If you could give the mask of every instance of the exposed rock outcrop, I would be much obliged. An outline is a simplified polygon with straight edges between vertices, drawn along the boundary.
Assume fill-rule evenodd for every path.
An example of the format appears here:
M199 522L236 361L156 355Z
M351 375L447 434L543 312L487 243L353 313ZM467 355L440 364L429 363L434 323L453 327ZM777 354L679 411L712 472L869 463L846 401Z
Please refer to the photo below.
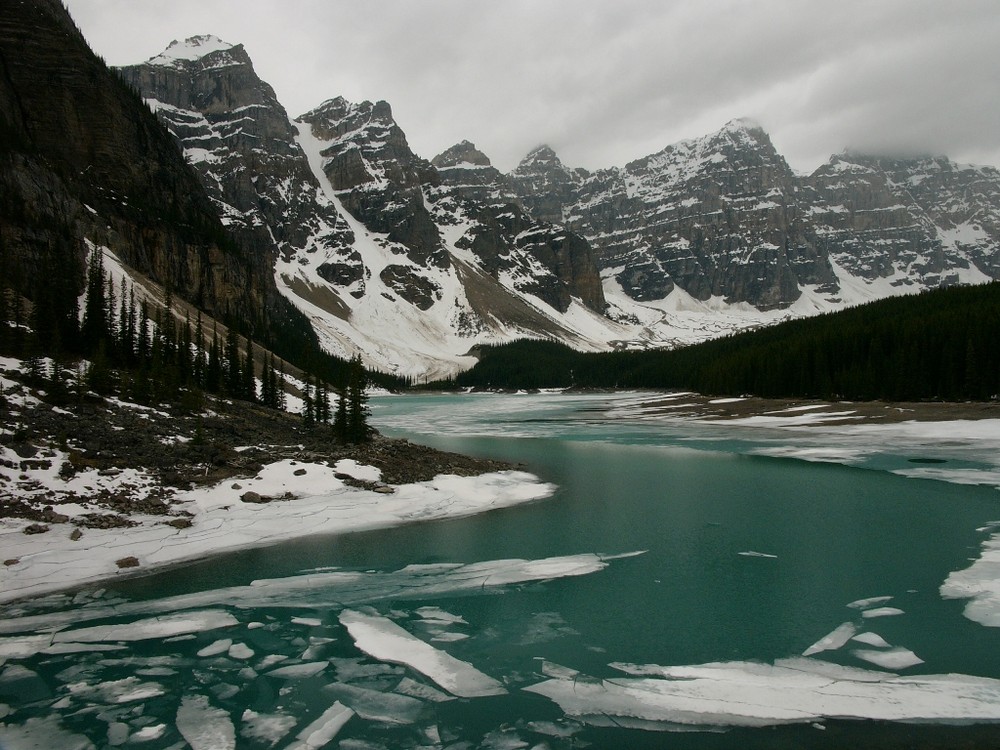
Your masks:
M272 274L260 272L268 264L227 234L201 182L185 161L175 142L136 93L93 54L59 0L38 0L31 2L5 2L0 7L0 237L4 282L29 298L48 288L57 274L65 287L55 291L61 298L74 300L83 287L84 259L90 243L107 246L130 267L212 314L238 322L262 337L289 334L292 319L301 324L295 336L312 337L304 320L277 294Z

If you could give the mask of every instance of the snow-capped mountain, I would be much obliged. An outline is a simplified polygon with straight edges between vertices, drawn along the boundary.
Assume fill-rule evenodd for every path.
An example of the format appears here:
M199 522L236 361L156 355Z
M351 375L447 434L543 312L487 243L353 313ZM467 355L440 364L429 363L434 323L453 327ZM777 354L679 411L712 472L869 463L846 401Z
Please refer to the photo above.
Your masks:
M206 35L178 42L145 63L121 69L180 142L189 161L197 168L230 229L244 236L258 251L273 256L277 285L311 320L327 350L346 357L359 352L371 367L414 377L439 377L473 364L468 351L477 344L528 336L548 336L590 349L608 348L606 341L625 337L625 329L603 316L605 304L599 276L587 242L567 231L530 218L518 205L476 202L411 150L388 104L331 99L293 122L266 83L260 80L243 48Z
M838 308L865 300L952 283L973 283L1000 276L1000 176L993 168L958 167L945 159L890 160L842 154L809 176L795 175L758 123L736 119L714 134L676 144L624 166L592 172L565 166L547 145L533 150L511 174L503 174L467 140L428 161L413 153L387 102L352 103L338 96L292 121L241 46L207 36L174 43L158 56L121 70L178 139L230 229L273 264L278 289L309 317L327 350L344 357L360 352L369 366L417 378L442 376L470 365L473 346L527 336L549 337L589 350L686 344L751 326Z
M606 281L614 281L630 299L648 303L669 298L677 288L698 300L749 303L759 310L813 307L823 309L876 297L956 283L973 283L999 277L1000 235L997 224L1000 173L989 167L960 167L943 158L893 159L838 155L808 178L794 174L758 123L736 119L714 134L672 145L658 153L620 167L590 173L565 167L549 147L536 148L509 177L521 201L536 217L563 222L592 242Z

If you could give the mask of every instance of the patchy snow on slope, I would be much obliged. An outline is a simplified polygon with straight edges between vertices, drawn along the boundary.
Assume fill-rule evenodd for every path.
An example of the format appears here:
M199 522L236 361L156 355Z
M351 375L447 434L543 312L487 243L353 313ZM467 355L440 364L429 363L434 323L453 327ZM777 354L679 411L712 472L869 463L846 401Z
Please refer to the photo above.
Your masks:
M215 52L231 50L234 46L213 35L192 36L182 41L173 40L162 53L149 59L147 64L176 67L186 62L197 60Z

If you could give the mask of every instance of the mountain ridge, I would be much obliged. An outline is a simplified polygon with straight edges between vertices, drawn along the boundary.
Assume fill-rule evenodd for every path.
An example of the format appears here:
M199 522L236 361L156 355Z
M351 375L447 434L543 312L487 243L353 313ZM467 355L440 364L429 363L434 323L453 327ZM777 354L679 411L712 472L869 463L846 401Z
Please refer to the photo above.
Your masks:
M185 143L180 120L214 119L250 130L271 118L288 125L275 146L301 176L300 209L274 210L287 199L280 185L243 191L249 200L217 200L230 226L249 221L261 245L280 244L292 227L311 227L312 235L283 244L275 270L285 295L310 317L328 349L346 357L360 350L372 366L430 378L470 365L467 352L476 345L525 336L552 338L593 350L677 346L734 330L833 309L883 296L956 283L982 282L1000 275L999 173L985 166L975 173L939 159L937 178L899 162L891 179L883 165L865 167L859 155L839 154L808 176L795 174L758 122L740 117L707 136L685 140L618 167L595 171L566 167L549 145L537 146L511 173L503 174L467 139L427 161L413 153L387 102L352 103L335 96L293 121L254 72L243 47L205 36L178 43L143 64L121 69L174 131L210 189L229 195L269 158L245 145L238 159L209 138ZM218 83L242 65L248 72L241 84L261 93L260 99L222 107L207 101L161 101L142 66L176 70L193 65L203 59L202 73L225 91L237 85ZM958 198L975 176L982 184L971 203ZM381 322L397 312L402 339ZM244 174L224 174L218 166L229 158ZM319 149L305 159L304 141ZM985 206L988 220L972 223ZM573 305L589 310L581 320Z

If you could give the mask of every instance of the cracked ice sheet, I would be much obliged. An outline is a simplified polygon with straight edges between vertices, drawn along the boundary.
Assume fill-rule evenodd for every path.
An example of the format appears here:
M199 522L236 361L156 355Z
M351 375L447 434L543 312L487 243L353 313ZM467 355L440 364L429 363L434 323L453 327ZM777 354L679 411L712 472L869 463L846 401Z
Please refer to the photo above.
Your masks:
M655 676L597 679L551 679L524 689L551 698L570 716L592 724L668 729L676 725L703 726L764 726L817 721L828 718L898 721L1000 721L1000 680L955 674L902 677L892 673L845 667L804 657L777 661L772 665L753 662L729 662L676 667L611 665L634 674Z
M399 486L391 495L348 487L334 476L336 470L325 465L281 461L264 467L256 478L240 480L243 489L232 490L232 479L212 487L177 493L178 507L193 513L191 528L179 530L153 519L138 518L143 523L124 534L119 530L90 529L76 542L58 526L46 534L26 535L20 532L24 524L0 521L0 544L7 558L18 558L19 563L0 569L0 603L121 575L116 560L135 555L141 566L124 571L129 575L166 565L309 535L352 532L469 515L549 497L556 488L523 471L504 471L469 477L440 475L429 481ZM292 494L295 499L261 504L243 504L238 497L250 489L264 495ZM295 476L294 471L305 468L306 475Z
M18 633L62 628L91 619L133 616L210 606L310 608L329 609L389 599L426 598L480 594L493 588L522 583L585 575L601 571L613 561L643 553L634 552L616 555L589 553L532 560L508 559L485 561L468 564L452 563L407 566L397 571L381 572L330 571L255 581L250 585L211 590L148 601L130 602L107 606L99 602L67 611L0 619L0 633ZM15 639L0 639L0 653L6 648L19 653L34 648L46 648L49 638L20 637ZM60 632L58 640L72 641L79 629ZM220 627L233 622L220 620Z
M459 697L480 697L506 694L506 690L498 681L481 672L471 665L433 647L411 634L389 619L352 610L345 610L340 615L340 621L347 629L360 650L379 660L405 665L426 676L442 688Z
M1000 534L994 534L983 543L981 555L967 568L950 573L939 589L942 596L947 599L969 599L962 613L968 618L987 627L1000 627Z

